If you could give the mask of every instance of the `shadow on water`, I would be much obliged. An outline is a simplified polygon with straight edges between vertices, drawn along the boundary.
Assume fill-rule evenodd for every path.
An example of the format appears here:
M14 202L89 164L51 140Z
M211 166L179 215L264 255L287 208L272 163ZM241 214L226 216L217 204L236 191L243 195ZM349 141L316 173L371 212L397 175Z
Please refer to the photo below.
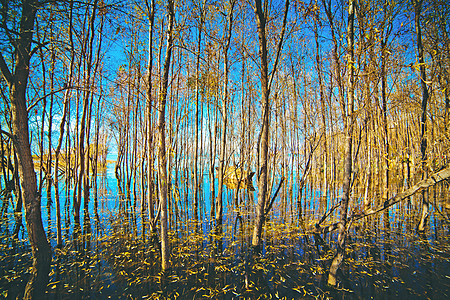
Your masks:
M319 218L314 213L303 210L304 219L294 210L280 212L281 208L275 204L266 221L261 252L251 248L252 221L254 217L253 198L248 195L237 202L229 200L223 222L219 227L209 220L209 207L205 204L200 225L194 221L188 206L173 206L173 219L169 235L171 250L171 269L165 272L161 272L159 234L148 230L149 226L142 214L141 199L123 191L121 184L108 177L98 177L98 191L91 191L90 199L82 213L82 224L74 224L69 205L71 192L61 185L61 202L66 204L62 210L63 218L64 246L55 248L54 234L49 234L53 247L53 260L47 292L48 299L158 299L202 299L309 298L364 299L370 298L383 299L448 299L450 295L450 249L448 224L440 214L432 214L428 231L422 235L415 233L414 227L418 214L414 207L397 205L388 211L353 224L348 241L346 256L339 275L339 284L335 289L327 286L327 272L335 249L336 233L331 233L321 241L305 231ZM15 221L12 209L4 213L0 228L0 299L14 299L21 297L30 272L30 253L26 233L20 231L17 237L13 237ZM46 225L49 232L55 232L55 214L53 210ZM438 199L434 204L445 215L445 208ZM320 203L322 213L330 204ZM289 207L288 203L281 201L284 207ZM443 195L448 198L448 192Z

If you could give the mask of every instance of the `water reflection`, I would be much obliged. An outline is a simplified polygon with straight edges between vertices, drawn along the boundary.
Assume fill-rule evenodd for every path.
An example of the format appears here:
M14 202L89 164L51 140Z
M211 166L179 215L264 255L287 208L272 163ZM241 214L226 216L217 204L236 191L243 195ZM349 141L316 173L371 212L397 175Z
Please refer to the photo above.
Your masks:
M271 297L299 298L322 297L351 298L421 298L446 299L450 292L450 259L449 226L445 219L448 190L440 185L430 190L430 197L434 197L429 228L425 235L418 235L413 228L419 216L417 201L413 196L410 202L394 206L388 211L362 220L354 224L350 232L346 257L340 272L338 289L326 286L327 272L332 258L336 234L332 233L322 240L309 234L307 230L332 204L332 199L316 196L314 204L307 201L314 194L307 185L303 190L300 219L297 203L299 197L295 192L276 202L266 221L262 253L252 252L251 235L255 201L253 193L244 190L237 192L227 191L224 204L225 217L222 226L215 226L210 217L211 197L209 177L205 176L201 197L200 222L195 221L191 207L191 191L183 184L172 184L170 195L172 200L170 220L171 269L163 274L160 268L160 245L157 233L150 231L145 203L140 195L129 190L122 180L115 178L113 167L98 177L81 213L81 224L74 223L71 204L74 190L70 182L61 179L58 187L62 212L63 248L56 248L56 216L54 204L47 206L47 198L43 196L44 223L53 248L53 261L47 293L49 299L116 298L210 298L219 299ZM0 261L0 289L4 298L20 298L29 275L30 251L23 228L14 238L15 221L12 207L3 213L0 229L1 240Z

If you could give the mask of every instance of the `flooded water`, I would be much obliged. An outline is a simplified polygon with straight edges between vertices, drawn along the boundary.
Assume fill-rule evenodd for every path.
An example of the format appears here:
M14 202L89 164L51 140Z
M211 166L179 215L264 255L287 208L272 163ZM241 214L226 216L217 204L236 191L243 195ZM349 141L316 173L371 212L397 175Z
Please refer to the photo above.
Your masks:
M415 230L419 215L419 202L413 197L410 202L402 202L385 213L381 213L353 224L347 244L346 256L339 274L339 284L336 288L327 286L327 274L334 251L318 245L309 230L322 214L320 198L304 197L301 218L295 201L278 197L271 213L266 221L263 249L260 253L252 251L251 244L252 223L255 215L253 197L245 192L235 201L234 192L227 191L224 225L221 229L214 228L210 219L210 197L208 177L204 178L200 221L194 221L191 203L191 192L178 185L178 193L172 192L170 224L171 269L167 272L161 273L158 237L151 234L146 219L146 211L142 212L140 195L123 195L110 165L107 175L98 178L98 192L91 191L89 210L82 212L81 234L75 236L71 204L71 190L62 182L60 188L61 196L64 247L56 249L56 222L54 203L48 209L46 197L41 200L44 225L53 250L53 259L47 293L49 299L263 299L333 298L338 299L450 299L450 248L448 214L445 204L449 196L447 183L431 188L428 194L433 197L428 229L424 235L418 235ZM10 202L0 226L0 298L13 299L22 295L30 273L31 257L26 234L22 228L18 240L11 237L14 226L14 218ZM333 250L337 239L335 233L326 237L325 241Z

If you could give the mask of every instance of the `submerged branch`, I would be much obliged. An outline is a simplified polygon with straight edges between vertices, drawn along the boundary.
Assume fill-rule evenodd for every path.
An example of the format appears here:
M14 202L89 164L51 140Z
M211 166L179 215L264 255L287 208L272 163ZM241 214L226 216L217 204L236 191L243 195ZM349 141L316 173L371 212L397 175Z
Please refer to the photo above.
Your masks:
M270 211L273 205L275 198L276 198L285 179L283 176L280 181L277 189L274 195L271 200L269 205L267 206L264 216L268 216L267 215Z
M338 202L338 203L333 206L330 210L323 215L319 222L315 225L317 229L321 224L322 224L331 213L341 205L341 201Z

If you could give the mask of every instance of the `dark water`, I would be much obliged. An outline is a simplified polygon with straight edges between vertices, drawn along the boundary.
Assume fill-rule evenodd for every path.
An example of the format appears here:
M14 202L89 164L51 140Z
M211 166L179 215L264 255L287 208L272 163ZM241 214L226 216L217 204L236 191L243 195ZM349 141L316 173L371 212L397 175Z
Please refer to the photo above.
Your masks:
M319 197L308 198L300 219L296 205L289 199L277 199L273 211L269 216L264 231L264 244L261 253L252 252L251 243L252 221L254 217L254 200L243 192L236 205L233 192L227 191L224 225L221 230L214 228L209 217L211 196L206 176L201 197L201 216L199 222L194 221L191 203L191 192L179 187L178 194L171 193L170 243L172 268L167 272L161 273L158 237L151 234L146 223L146 213L142 214L140 196L136 198L122 194L110 167L106 175L98 178L97 201L92 191L89 203L89 210L82 213L81 233L75 239L70 197L65 197L67 190L63 182L60 187L61 196L64 248L56 249L56 236L54 202L48 211L46 198L41 199L44 225L53 249L52 269L47 290L48 299L223 299L283 299L321 298L376 299L450 299L450 246L448 216L445 204L449 196L446 184L430 189L429 195L433 197L428 229L424 235L418 235L415 230L419 213L419 204L414 197L409 205L405 202L395 206L386 214L382 213L353 224L347 244L346 256L339 275L338 288L327 287L327 272L334 253L316 244L313 236L306 231L320 218L324 206ZM0 298L15 299L22 294L30 273L31 257L26 234L22 229L17 240L10 238L15 223L10 204L0 226ZM333 250L337 239L335 234L330 234L325 241Z

